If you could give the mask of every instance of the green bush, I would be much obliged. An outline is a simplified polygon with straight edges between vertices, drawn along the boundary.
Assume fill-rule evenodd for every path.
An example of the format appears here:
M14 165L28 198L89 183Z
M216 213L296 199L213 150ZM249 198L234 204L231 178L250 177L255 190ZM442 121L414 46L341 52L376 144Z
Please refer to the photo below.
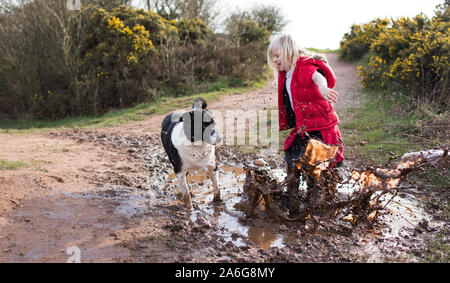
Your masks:
M178 31L178 37L183 41L193 44L197 44L207 39L211 32L208 28L207 25L197 18L191 19L182 18L182 19L178 21L175 25Z
M264 42L268 41L271 33L268 28L261 23L259 23L254 19L252 15L246 12L238 13L232 14L229 18L227 22L227 30L236 46L243 46L252 42Z
M343 39L340 43L340 49L341 51L340 58L344 60L351 61L358 60L362 58L370 49L372 43L379 35L381 33L387 29L390 23L389 19L380 19L378 18L366 24L360 25L352 25L350 32L345 34Z
M449 98L448 85L450 46L449 2L439 6L435 16L431 20L422 14L409 18L402 18L392 21L391 25L386 25L376 33L367 29L358 29L353 26L351 35L347 34L341 44L342 50L342 58L349 59L359 59L364 54L368 54L368 62L358 67L359 75L364 87L375 88L381 87L403 91L410 97L418 101L435 103L440 110L448 111Z
M74 103L81 109L75 114L95 114L103 113L112 108L122 108L132 105L137 102L142 102L154 98L141 87L146 85L141 76L147 74L139 64L147 64L150 58L155 57L156 50L152 38L160 44L159 35L168 28L162 18L156 17L154 13L148 13L141 10L135 10L125 6L118 7L109 12L100 8L89 6L81 10L81 18L84 19L81 30L88 30L85 43L80 52L78 85L77 89L79 93ZM73 34L79 30L73 26ZM78 21L73 24L78 25Z

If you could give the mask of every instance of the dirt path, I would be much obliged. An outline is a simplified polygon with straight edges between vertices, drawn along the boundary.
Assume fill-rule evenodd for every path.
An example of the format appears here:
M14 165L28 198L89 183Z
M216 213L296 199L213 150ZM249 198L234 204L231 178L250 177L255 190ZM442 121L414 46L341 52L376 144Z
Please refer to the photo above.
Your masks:
M208 108L214 110L232 110L239 109L244 111L251 110L273 109L277 107L277 87L275 81L271 81L264 87L258 90L238 95L224 95L217 101L212 102L208 104ZM357 105L359 101L357 94L360 88L360 84L357 80L357 64L351 64L338 61L338 54L326 54L335 73L337 78L337 83L335 88L340 94L338 103L334 106L341 120L346 119L345 110L349 107ZM118 127L111 127L99 128L98 131L110 133L122 133L124 132L135 135L142 135L155 133L159 134L161 122L165 115L153 116L149 119L128 124Z
M361 245L360 239L349 237L346 229L321 234L305 233L303 226L287 225L280 223L265 223L256 219L249 222L235 215L232 204L236 201L236 192L243 183L242 162L247 158L239 148L219 147L221 184L228 187L224 195L229 195L224 204L217 206L211 206L209 196L210 184L201 173L191 178L191 187L195 195L196 209L191 214L180 208L176 195L176 186L168 179L171 169L160 144L159 137L160 126L163 116L153 116L146 120L117 127L108 127L99 129L23 135L0 134L0 159L20 161L25 165L17 170L0 170L0 262L66 262L70 256L66 252L68 248L74 246L81 250L81 262L262 262L266 261L295 262L343 262L356 260L349 247ZM276 108L276 88L274 84L268 84L262 89L245 94L224 96L209 105L209 109L225 110L229 109L256 110ZM340 95L336 108L341 119L347 119L345 109L358 103L355 99L359 86L356 77L355 65L338 62L336 54L328 54L338 81L336 88ZM275 155L268 160L271 166L283 168L282 157Z

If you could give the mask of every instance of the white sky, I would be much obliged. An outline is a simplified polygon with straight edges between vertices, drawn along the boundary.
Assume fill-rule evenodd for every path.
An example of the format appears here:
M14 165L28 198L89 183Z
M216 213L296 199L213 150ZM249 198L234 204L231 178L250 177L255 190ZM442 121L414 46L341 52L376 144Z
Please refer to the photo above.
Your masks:
M344 34L349 31L352 24L362 24L378 17L391 17L395 19L403 16L412 17L422 12L426 15L431 18L434 14L435 7L439 4L444 3L444 0L361 0L248 0L220 0L225 7L237 7L240 9L247 10L258 4L270 4L280 7L288 23L283 31L292 35L301 46L325 49L326 48L337 49Z
M435 8L438 4L444 3L444 0L331 0L217 0L222 17L226 16L237 9L244 10L248 10L256 5L267 4L279 6L288 23L283 32L291 34L302 47L326 48L337 49L344 34L349 31L352 24L362 24L378 17L391 17L395 19L403 16L412 17L422 12L430 18L433 16Z

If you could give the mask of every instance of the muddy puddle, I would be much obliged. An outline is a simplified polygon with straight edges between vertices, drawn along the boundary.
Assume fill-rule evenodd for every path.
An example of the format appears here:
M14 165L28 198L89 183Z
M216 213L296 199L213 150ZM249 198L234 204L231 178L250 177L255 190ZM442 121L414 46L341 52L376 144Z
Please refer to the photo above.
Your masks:
M283 248L292 241L292 236L277 229L280 225L279 223L256 218L247 219L244 213L236 209L235 205L241 201L243 196L242 190L245 179L245 172L243 168L236 166L222 166L220 170L220 183L223 200L223 204L212 204L213 188L206 171L201 171L188 176L188 183L193 194L194 207L190 216L192 222L197 222L197 217L206 215L215 218L220 231L218 235L222 237L225 243L230 242L239 247L247 245L249 241L258 247L265 249L276 248ZM417 234L417 227L425 222L429 230L436 230L443 224L436 221L423 209L419 199L410 194L402 193L397 195L387 194L380 197L380 202L386 210L378 212L378 224L371 228L354 230L361 238L357 241L361 244L353 252L371 262L381 262L387 254L402 251L402 248L398 246L402 240L412 238ZM355 191L359 191L360 187L357 182L352 180L337 185L337 194L341 199L345 199ZM167 187L173 194L177 194L176 182L174 174L168 176L169 185ZM282 182L286 176L284 169L277 168L272 171L278 182ZM348 171L340 170L344 181L352 174ZM307 184L301 179L300 190L306 191ZM182 208L183 204L179 199L173 202ZM331 221L330 225L336 225L336 221ZM350 223L345 223L345 227L351 227ZM375 193L374 198L379 195ZM297 226L302 227L299 222Z
M421 200L413 194L402 192L405 187L399 187L397 193L387 194L380 197L380 204L384 209L377 212L377 225L370 229L363 230L360 232L358 241L359 245L351 250L354 254L358 255L366 261L371 262L381 262L394 259L398 257L408 261L412 259L411 251L415 251L420 250L420 246L425 245L423 238L416 236L423 232L430 232L445 228L446 223L434 220L433 216L424 209ZM351 180L346 183L337 185L337 192L340 198L344 199L360 188L358 184L350 178L352 174L348 171L341 171L343 177ZM376 193L372 198L378 197L379 193Z
M222 238L225 243L231 242L238 247L247 246L246 239L250 240L256 246L264 249L268 249L273 247L284 248L283 236L272 229L270 223L258 220L253 220L256 225L247 224L245 218L245 214L235 209L235 205L242 201L242 189L245 179L245 170L237 166L223 166L219 168L219 185L221 189L222 202L218 204L213 203L213 188L207 171L199 171L193 174L189 174L186 179L190 187L194 207L190 215L191 222L197 222L199 215L213 217L217 224L219 229L218 235ZM177 195L177 181L173 173L168 176L169 185L165 188ZM173 203L182 207L184 203L177 198ZM282 176L282 172L278 175Z
M206 171L201 171L188 175L187 179L193 196L193 210L189 212L191 223L198 223L206 218L215 229L214 235L218 236L217 243L223 245L230 243L239 248L251 245L267 250L273 248L282 249L296 241L290 232L278 228L283 224L279 222L256 218L247 219L244 213L236 209L235 205L241 201L243 197L242 191L245 178L245 173L242 168L235 166L224 166L219 168L219 181L223 201L218 204L212 202L213 196L213 187ZM422 207L419 200L412 195L403 193L395 196L388 194L381 197L380 201L382 205L386 205L386 210L379 213L377 229L355 229L354 234L359 245L355 246L352 253L360 256L370 262L383 262L387 255L396 256L418 247L424 243L420 241L415 243L407 239L414 239L417 234L417 229L423 222L427 223L427 229L437 231L443 224L436 221ZM113 199L118 202L114 212L125 216L129 218L142 216L154 202L154 196L147 191L125 191L116 187L106 187L96 193L98 195ZM184 209L181 197L178 191L176 177L169 173L164 191L165 198L162 202ZM347 184L339 184L337 190L340 197L344 198L360 188L354 181ZM274 174L280 183L286 176L283 169L275 169ZM306 190L306 183L302 181L300 185L300 190ZM296 229L302 230L302 223L290 224L298 227ZM345 227L351 227L350 223L345 223Z

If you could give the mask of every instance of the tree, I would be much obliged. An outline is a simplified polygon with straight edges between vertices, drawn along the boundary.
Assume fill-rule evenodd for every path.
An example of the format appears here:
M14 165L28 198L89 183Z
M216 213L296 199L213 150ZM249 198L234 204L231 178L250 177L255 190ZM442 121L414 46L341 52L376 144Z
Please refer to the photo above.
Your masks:
M176 19L180 17L180 1L176 0L147 0L147 8L154 11L158 14L164 18L168 20L172 20Z
M84 0L81 4L86 6L90 4L93 4L103 8L108 9L116 7L119 5L130 5L131 1L132 0Z
M278 33L287 25L287 21L285 21L280 9L275 6L267 5L265 6L258 6L252 9L251 14L251 19L258 23L260 26L264 26L271 34Z
M216 1L212 0L184 0L186 1L181 1L181 5L180 10L183 17L190 18L200 18L203 22L209 26L213 25L218 15L218 13L215 8Z
M270 35L281 31L286 24L282 16L281 11L278 7L268 5L259 7L256 6L249 11L239 11L232 14L226 20L226 30L235 44L243 45L249 42L268 39Z
M169 20L180 19L184 18L189 19L199 18L200 19L211 28L213 26L218 14L216 10L216 1L212 0L145 0L146 2L147 9L154 11L163 17Z

